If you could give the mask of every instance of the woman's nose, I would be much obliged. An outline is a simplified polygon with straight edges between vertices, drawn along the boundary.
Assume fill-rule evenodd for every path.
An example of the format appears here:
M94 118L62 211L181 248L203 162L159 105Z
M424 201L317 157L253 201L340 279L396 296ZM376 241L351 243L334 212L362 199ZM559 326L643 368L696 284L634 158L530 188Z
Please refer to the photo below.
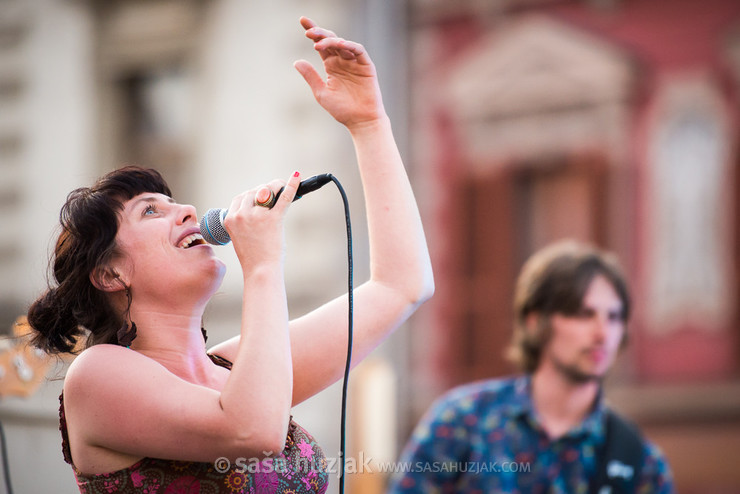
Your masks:
M190 205L181 205L181 209L178 214L178 224L184 224L190 220L196 218L196 210L194 206Z

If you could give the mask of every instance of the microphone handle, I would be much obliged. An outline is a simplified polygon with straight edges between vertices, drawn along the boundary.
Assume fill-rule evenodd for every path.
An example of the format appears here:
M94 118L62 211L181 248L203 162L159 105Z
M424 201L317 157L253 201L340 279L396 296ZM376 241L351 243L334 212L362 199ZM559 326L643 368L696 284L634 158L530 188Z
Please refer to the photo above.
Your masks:
M215 245L227 245L231 240L223 225L224 220L229 210L214 208L207 211L205 215L201 218L200 225L201 234L206 242ZM332 180L333 176L330 174L321 174L308 178L300 183L295 196L294 201L306 194L318 189ZM270 204L266 206L271 209L274 205L284 189L284 187L278 191Z
M316 190L331 181L332 175L328 173L313 176L300 182L293 201L300 199L303 195ZM273 200L269 206L270 210L277 202L285 187L281 187L275 195Z

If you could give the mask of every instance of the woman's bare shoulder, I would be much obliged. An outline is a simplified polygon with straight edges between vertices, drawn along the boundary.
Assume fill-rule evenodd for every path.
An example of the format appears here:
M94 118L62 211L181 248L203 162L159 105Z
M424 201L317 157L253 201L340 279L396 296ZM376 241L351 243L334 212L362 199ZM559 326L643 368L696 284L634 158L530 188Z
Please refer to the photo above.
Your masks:
M129 380L138 378L144 373L150 375L154 372L164 371L164 367L143 355L124 347L110 344L97 344L83 351L75 357L68 369L65 376L64 388L65 396L76 393L81 387L89 392L91 386L104 383L112 385L125 382Z

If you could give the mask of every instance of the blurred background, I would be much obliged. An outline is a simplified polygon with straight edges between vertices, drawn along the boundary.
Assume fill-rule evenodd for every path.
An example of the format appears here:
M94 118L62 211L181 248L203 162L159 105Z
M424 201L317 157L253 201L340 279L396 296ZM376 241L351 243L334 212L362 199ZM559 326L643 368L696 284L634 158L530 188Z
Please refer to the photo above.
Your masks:
M435 397L456 384L513 372L502 356L511 331L512 284L525 258L546 243L566 237L590 241L618 253L629 275L636 309L630 328L630 345L607 382L609 402L637 422L669 458L681 493L740 493L740 352L738 294L740 287L740 127L740 4L735 0L343 0L252 2L229 0L0 0L0 226L0 330L8 335L0 347L0 418L7 440L7 459L15 492L77 493L71 469L63 462L58 429L58 397L68 359L49 360L25 348L14 321L44 289L59 210L68 192L123 164L135 163L160 169L171 184L176 200L199 208L225 207L234 194L300 169L304 177L327 171L337 176L349 194L353 220L356 285L367 277L367 239L361 190L349 134L317 105L292 63L301 57L320 65L297 20L302 14L366 46L377 65L385 102L422 211L436 274L437 295L353 373L350 383L347 454L357 469L369 457L372 470L348 475L348 492L382 493L388 478L377 465L396 459L416 422ZM346 290L345 231L340 196L329 186L297 202L288 219L287 286L291 315L296 317ZM211 344L237 333L240 307L240 275L233 251L220 249L230 271L204 318ZM338 384L295 409L295 419L315 435L330 458L338 456L340 388Z

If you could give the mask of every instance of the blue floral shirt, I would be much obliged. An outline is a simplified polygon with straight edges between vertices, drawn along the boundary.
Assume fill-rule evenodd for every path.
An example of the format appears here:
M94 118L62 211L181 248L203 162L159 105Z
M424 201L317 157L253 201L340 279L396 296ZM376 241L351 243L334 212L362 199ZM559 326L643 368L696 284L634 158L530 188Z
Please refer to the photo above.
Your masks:
M557 439L550 439L541 425L530 397L530 380L528 375L514 378L491 380L469 384L454 389L437 401L418 425L403 453L390 487L390 493L480 493L503 492L509 493L588 494L590 480L596 472L596 453L604 441L605 404L600 396L591 414L579 425ZM644 441L644 462L636 490L640 494L656 493L665 494L674 492L672 477L667 461L654 444Z

